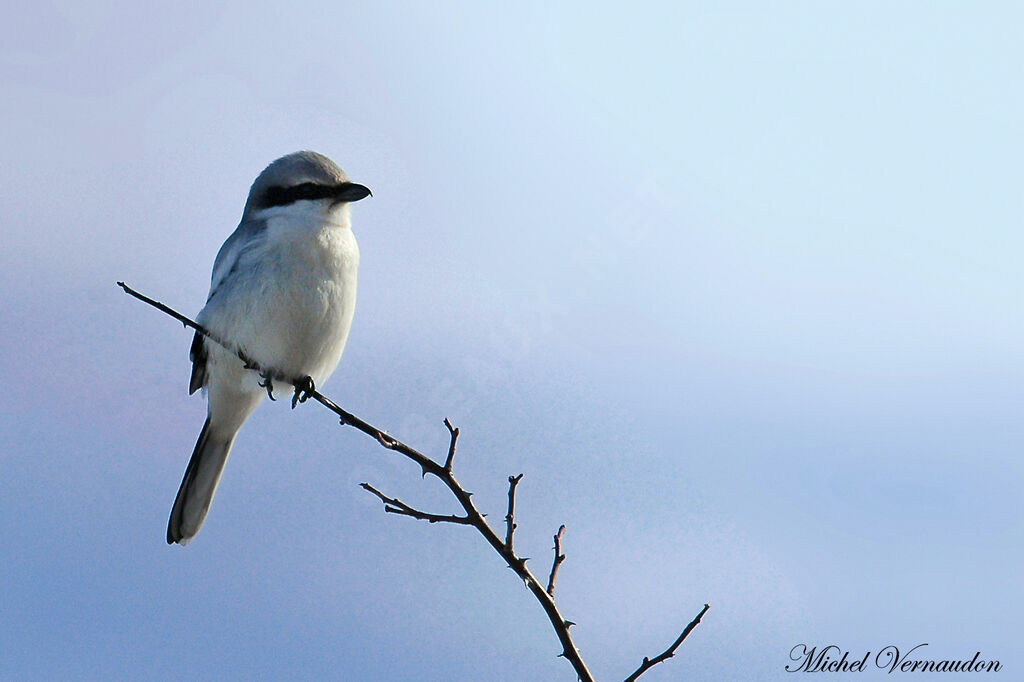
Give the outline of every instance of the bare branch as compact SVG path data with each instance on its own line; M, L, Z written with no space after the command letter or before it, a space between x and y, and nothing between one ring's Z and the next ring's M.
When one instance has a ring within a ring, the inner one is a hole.
M175 318L185 326L190 327L202 333L213 340L213 336L206 330L189 318L181 314L167 306L136 291L131 288L122 281L118 281L117 285L123 289L128 294L154 307L168 315ZM221 345L227 347L227 344L217 341Z
M562 537L567 527L563 523L558 531L553 537L554 543L554 557L552 567L550 573L546 591L550 596L554 597L555 584L559 567L567 557L561 552L561 543Z
M509 552L513 552L513 535L517 526L514 521L515 491L518 484L523 477L522 473L517 476L508 476L509 487L508 492L508 502L507 513L505 517L506 528L505 547Z
M441 522L468 525L473 524L466 516L442 515L420 511L395 498L388 497L368 483L360 483L362 487L379 498L385 503L385 512L403 515L433 523Z
M474 527L524 583L543 608L562 646L560 655L569 661L581 682L594 682L572 639L569 629L573 623L562 616L552 596L558 567L565 557L560 552L560 541L564 525L555 537L555 558L546 591L526 565L526 559L515 554L511 545L514 529L514 489L523 475L509 477L509 497L505 541L501 539L472 501L472 493L464 489L454 476L452 468L459 431L446 417L444 421L451 438L446 459L442 465L342 408L314 388L307 377L288 377L276 369L263 367L230 343L218 337L194 321L163 304L135 291L122 282L117 284L128 294L162 311L238 356L245 368L257 371L269 388L272 380L285 382L295 387L298 403L312 398L339 416L341 426L349 425L368 435L385 448L398 453L418 464L424 476L431 474L440 480L456 498L464 512L465 516L432 514L415 509L396 498L389 497L367 483L360 485L383 501L386 512L412 517L434 523L452 523ZM704 610L691 622L672 646L653 660L645 658L639 669L626 680L631 682L652 666L670 657L708 609L706 604Z
M676 650L691 632L700 622L702 618L709 609L711 605L705 604L703 608L697 615L685 628L677 639L663 652L650 660L646 656L637 670L624 680L624 682L633 682L653 666L666 660L674 656Z
M448 418L444 417L444 423L450 434L450 443L447 455L443 469L450 472L452 470L456 447L457 440L459 436L459 429L454 427Z
M125 293L154 307L179 321L186 327L190 327L229 351L240 359L246 369L257 371L263 381L259 384L268 389L268 393L272 393L272 382L276 380L284 381L295 386L303 385L307 377L297 378L289 378L279 371L272 368L265 368L260 365L233 344L219 337L201 325L164 304L146 296L136 291L121 281L116 284L123 289Z

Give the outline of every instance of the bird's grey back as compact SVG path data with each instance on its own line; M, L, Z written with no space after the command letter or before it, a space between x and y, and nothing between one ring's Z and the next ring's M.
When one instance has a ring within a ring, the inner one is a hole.
M258 209L261 197L272 187L289 187L304 183L311 183L332 185L348 181L346 174L328 157L313 151L299 151L282 157L269 164L257 177L251 187L242 216L243 222Z

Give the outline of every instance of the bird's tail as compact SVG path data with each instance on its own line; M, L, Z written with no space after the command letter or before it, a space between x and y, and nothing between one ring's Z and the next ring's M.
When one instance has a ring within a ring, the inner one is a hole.
M186 470L171 512L167 532L167 544L177 543L185 545L197 534L206 517L237 432L233 430L227 435L215 433L210 426L210 419L208 415L201 432Z

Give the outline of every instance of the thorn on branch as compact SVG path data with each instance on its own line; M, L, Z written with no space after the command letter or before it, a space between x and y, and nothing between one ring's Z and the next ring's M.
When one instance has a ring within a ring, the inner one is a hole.
M558 532L553 536L554 544L554 558L546 590L549 596L554 596L555 584L557 578L557 574L560 566L566 557L561 550L561 541L567 526L563 524L559 528Z
M384 447L388 449L395 449L397 445L397 441L382 431L377 431L373 434L377 441Z

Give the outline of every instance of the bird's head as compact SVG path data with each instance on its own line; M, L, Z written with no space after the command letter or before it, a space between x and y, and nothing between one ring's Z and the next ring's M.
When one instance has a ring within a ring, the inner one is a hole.
M279 158L266 167L252 184L242 217L251 217L260 212L277 207L285 207L301 202L320 202L325 210L331 210L362 199L372 194L367 187L349 181L345 173L332 161L324 155L311 151L300 151Z

